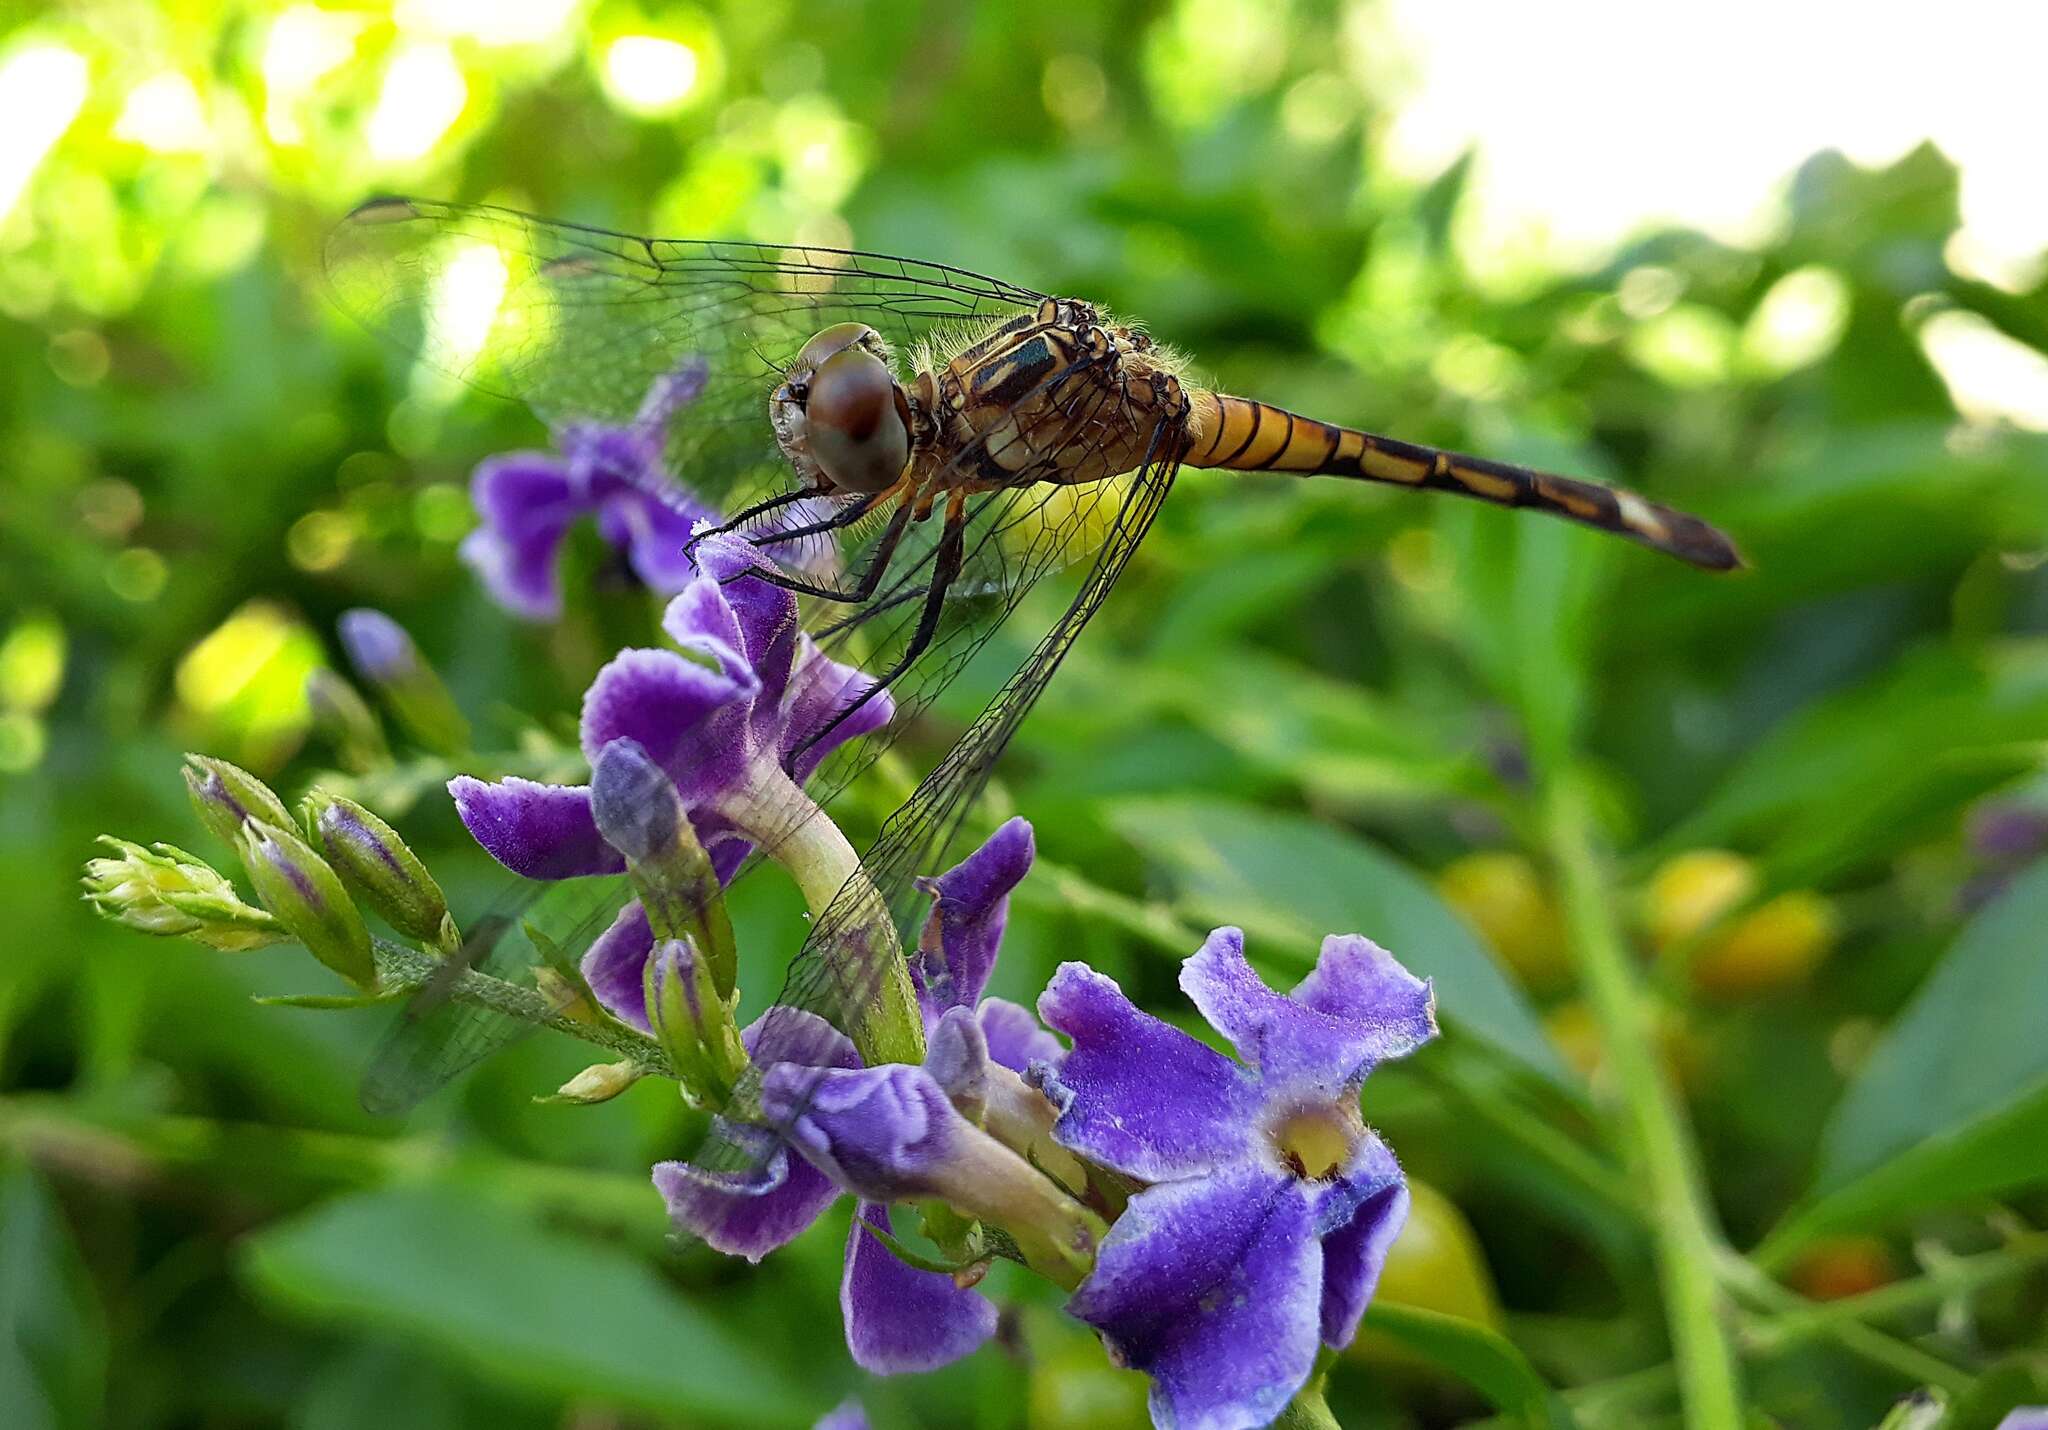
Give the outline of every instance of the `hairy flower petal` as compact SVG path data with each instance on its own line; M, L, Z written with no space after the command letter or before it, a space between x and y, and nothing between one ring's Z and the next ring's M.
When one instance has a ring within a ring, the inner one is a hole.
M1068 1312L1098 1329L1120 1362L1147 1373L1153 1380L1151 1401L1155 1424L1225 1430L1269 1424L1306 1381L1317 1353L1323 1253L1312 1232L1309 1204L1286 1178L1248 1166L1231 1173L1152 1187L1134 1197L1105 1240L1093 1272L1066 1305Z
M1115 981L1082 963L1062 963L1039 1000L1040 1017L1074 1044L1054 1068L1036 1068L1042 1089L1060 1112L1054 1135L1064 1147L1147 1182L1195 1175L1245 1156L1262 1101L1255 1077L1219 1053L1132 1005Z

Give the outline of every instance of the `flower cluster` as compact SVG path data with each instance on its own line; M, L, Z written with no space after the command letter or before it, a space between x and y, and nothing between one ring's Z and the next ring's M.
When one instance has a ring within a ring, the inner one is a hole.
M853 1198L839 1293L851 1358L877 1375L931 1370L968 1354L995 1336L1000 1315L987 1276L1008 1260L1064 1289L1067 1313L1094 1329L1116 1362L1147 1374L1158 1424L1223 1428L1268 1424L1308 1387L1320 1353L1352 1339L1409 1204L1401 1168L1361 1114L1361 1085L1379 1062L1411 1053L1436 1033L1432 988L1363 936L1329 937L1308 977L1283 995L1252 970L1238 929L1218 928L1180 967L1180 989L1235 1058L1135 1005L1114 980L1077 961L1061 964L1032 1009L989 994L1016 890L1035 860L1032 826L1012 818L955 867L917 883L930 904L904 938L847 841L804 786L832 750L886 725L894 706L866 675L821 654L748 538L701 527L653 486L668 421L703 381L687 367L658 385L632 426L558 431L561 458L515 453L480 468L475 495L486 520L467 552L502 598L535 616L559 604L551 558L570 519L589 510L649 584L673 592L661 625L672 646L619 651L585 691L579 733L587 783L458 774L447 786L463 825L501 865L533 881L626 874L637 896L584 948L561 950L530 991L467 972L451 995L537 1018L603 1046L610 1057L565 1084L557 1101L597 1102L660 1075L712 1116L714 1155L661 1161L652 1180L679 1232L755 1261L807 1231L841 1197ZM296 939L375 1003L428 982L465 944L437 881L394 829L362 802L316 788L295 814L259 779L222 761L193 757L186 778L200 819L239 853L258 905L193 854L120 841L87 868L87 897L103 912L140 930L240 950ZM725 890L754 853L783 868L841 936L819 940L829 975L860 991L842 1017L781 1005L739 1028L739 964ZM408 636L378 612L350 612L341 636L355 668L417 742L466 764L470 725ZM364 700L331 676L315 702L348 765L374 770L390 751Z

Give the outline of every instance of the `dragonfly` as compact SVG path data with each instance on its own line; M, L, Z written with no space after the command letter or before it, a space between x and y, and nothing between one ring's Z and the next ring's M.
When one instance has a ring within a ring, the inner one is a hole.
M852 250L704 239L653 239L482 205L381 197L362 204L330 235L325 258L331 289L344 309L426 361L486 392L522 401L551 426L632 422L649 387L688 364L697 394L663 435L665 466L762 555L751 575L799 599L802 658L786 708L810 722L784 752L813 795L781 830L753 831L757 847L793 836L942 692L1047 573L1081 566L1071 598L987 705L885 823L861 861L862 873L814 920L753 1051L756 1066L806 1061L804 1011L845 1029L878 999L900 949L912 949L930 905L917 880L940 869L1004 749L1132 558L1182 469L1342 478L1532 510L1627 539L1710 572L1742 564L1732 541L1706 521L1626 490L1379 435L1202 386L1174 351L1088 300L1049 294L943 263ZM704 1148L700 1162L739 1167L752 1141ZM894 943L869 937L878 900L895 931ZM471 1035L448 1067L474 1060L486 1039Z

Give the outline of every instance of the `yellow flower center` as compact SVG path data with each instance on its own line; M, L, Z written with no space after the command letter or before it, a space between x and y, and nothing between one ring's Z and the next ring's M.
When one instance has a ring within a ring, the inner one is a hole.
M1296 1177L1319 1182L1337 1175L1348 1161L1359 1131L1357 1115L1335 1105L1312 1105L1293 1111L1273 1124L1269 1134L1273 1147L1283 1162Z

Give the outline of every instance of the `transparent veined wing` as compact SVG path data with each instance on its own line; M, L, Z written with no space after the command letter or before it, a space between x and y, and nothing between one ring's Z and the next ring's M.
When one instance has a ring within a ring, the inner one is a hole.
M655 383L693 361L704 365L703 388L671 430L668 453L674 475L713 507L732 512L790 481L765 418L769 393L800 347L821 328L853 320L874 326L902 362L925 343L949 345L1000 320L1037 309L1043 294L947 265L856 251L710 240L653 239L543 219L504 208L382 197L361 204L331 233L324 251L329 288L342 308L373 331L480 390L523 401L551 425L630 422Z

